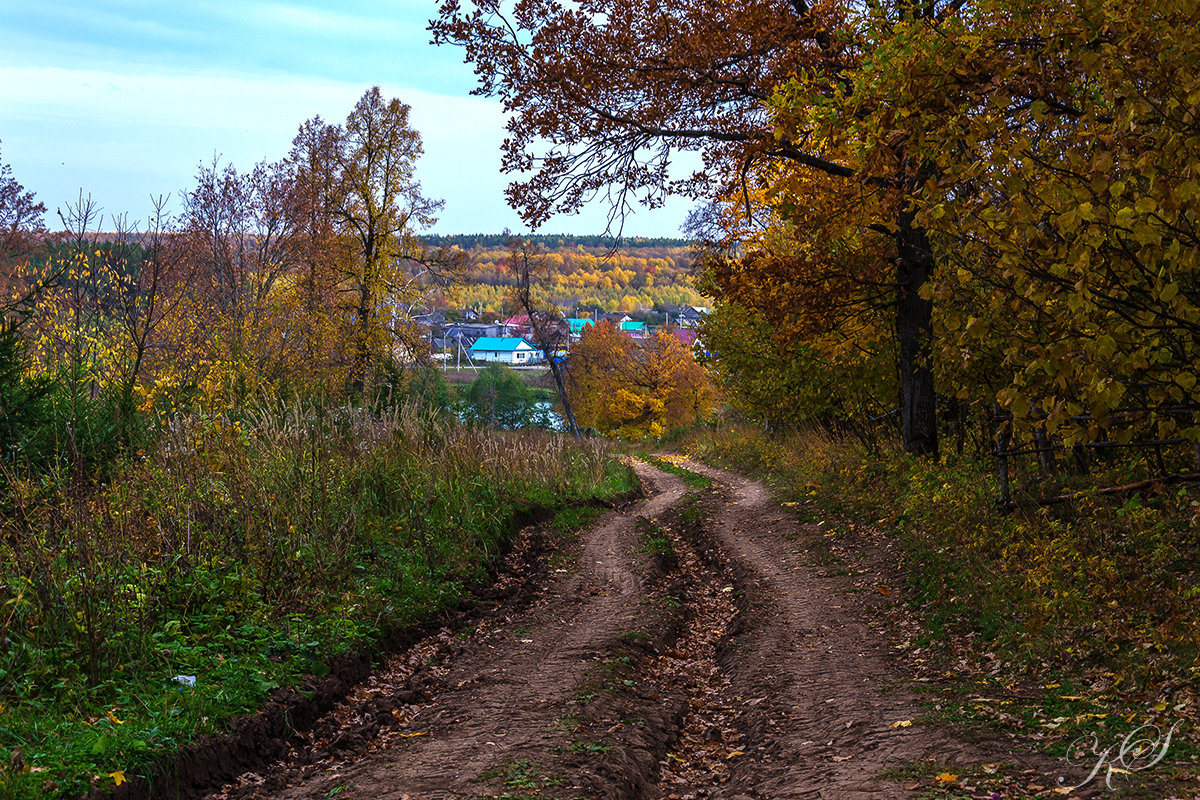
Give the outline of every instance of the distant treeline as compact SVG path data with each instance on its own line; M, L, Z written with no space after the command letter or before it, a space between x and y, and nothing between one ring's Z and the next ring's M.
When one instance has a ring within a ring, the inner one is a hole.
M614 250L612 237L545 235L527 238L541 251L538 257L541 289L545 298L568 313L625 312L636 316L656 312L660 314L683 305L711 305L693 286L691 271L694 250L689 240L660 238L625 239ZM502 235L421 236L421 244L430 251L456 247L466 255L465 269L458 275L459 280L449 287L431 286L425 301L428 307L443 310L470 308L485 314L499 316L510 312L510 291L515 279L509 267L509 240ZM414 275L421 265L413 264Z
M623 250L646 248L686 248L693 244L692 240L666 237L623 237L618 241L615 237L598 235L530 234L518 237L551 250L580 247L610 250L616 247ZM474 248L492 249L505 247L510 239L506 234L474 234L424 235L419 238L431 248L454 246L467 250Z

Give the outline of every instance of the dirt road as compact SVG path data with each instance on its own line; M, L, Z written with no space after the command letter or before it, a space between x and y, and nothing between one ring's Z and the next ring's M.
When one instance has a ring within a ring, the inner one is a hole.
M533 591L479 614L459 630L443 630L395 656L309 731L292 736L286 757L248 773L210 797L384 800L494 797L627 798L900 798L930 791L929 765L964 766L1021 760L986 744L963 744L934 722L924 722L918 695L897 668L871 604L847 593L814 547L822 531L798 525L760 483L690 464L713 480L714 488L688 491L679 478L638 462L648 498L606 515L571 547L555 555ZM1018 764L1038 775L1055 766L1042 760Z

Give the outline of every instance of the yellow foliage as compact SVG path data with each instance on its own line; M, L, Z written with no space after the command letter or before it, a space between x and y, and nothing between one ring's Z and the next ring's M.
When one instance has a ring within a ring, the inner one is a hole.
M715 390L690 352L671 333L661 330L643 340L635 340L608 321L585 329L581 341L573 348L568 373L568 389L575 415L581 426L595 429L606 435L632 439L658 438L674 427L685 426L711 413L715 400Z

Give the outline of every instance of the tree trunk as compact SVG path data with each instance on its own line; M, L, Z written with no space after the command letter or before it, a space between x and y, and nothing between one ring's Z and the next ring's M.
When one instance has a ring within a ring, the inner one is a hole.
M567 418L569 430L577 442L582 440L581 432L574 416L564 379L561 374L560 367L555 361L554 354L550 353L548 357L549 364L564 411Z
M897 279L896 331L899 350L898 361L903 444L907 452L921 456L938 456L938 446L936 410L931 352L933 300L921 297L921 289L928 281L934 269L933 257L925 229L914 226L914 212L905 209L899 215Z

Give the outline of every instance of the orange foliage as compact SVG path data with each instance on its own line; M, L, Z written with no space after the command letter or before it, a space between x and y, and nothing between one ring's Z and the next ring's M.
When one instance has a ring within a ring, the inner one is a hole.
M593 428L604 434L634 439L663 436L670 428L685 426L710 413L715 403L715 392L707 377L690 352L672 333L661 330L643 340L634 340L608 320L585 329L570 358L568 389L580 426Z

